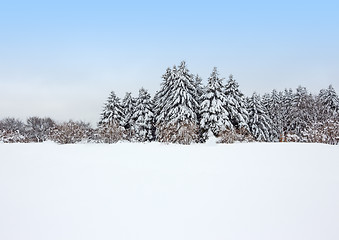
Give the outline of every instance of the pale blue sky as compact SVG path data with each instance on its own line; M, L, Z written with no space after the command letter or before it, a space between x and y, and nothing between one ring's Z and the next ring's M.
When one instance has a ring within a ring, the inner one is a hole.
M89 121L95 123L98 119L101 108L110 91L114 89L122 98L126 91L131 91L135 96L142 85L153 94L159 87L161 76L168 67L186 60L191 72L200 75L206 80L215 65L223 76L227 77L231 72L239 82L241 90L246 94L250 94L254 91L261 93L270 91L274 88L281 90L287 87L295 88L300 84L315 93L331 84L339 91L339 3L334 1L162 1L19 1L0 1L0 117L13 116L23 118L34 115L50 116L58 120L72 119Z

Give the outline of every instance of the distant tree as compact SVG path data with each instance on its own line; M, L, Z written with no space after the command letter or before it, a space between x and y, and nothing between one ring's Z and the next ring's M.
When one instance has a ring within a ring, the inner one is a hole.
M124 123L125 116L121 105L120 100L113 91L110 94L108 99L105 105L102 113L101 118L98 124L98 130L103 142L108 143L114 143L118 141L123 139L125 128L124 130L125 121Z
M335 120L331 119L325 119L325 120L313 123L303 132L303 136L304 136L307 142L311 142L324 143L328 144L337 145L339 142L339 119Z
M55 125L55 122L50 118L30 117L29 117L26 122L26 131L29 141L34 142L42 142L47 140L50 138L51 132Z
M246 101L244 96L239 89L239 85L238 84L233 77L233 75L230 75L227 83L225 87L225 94L226 98L225 107L226 110L229 114L229 118L234 128L241 134L247 134L249 133L248 120L248 113L246 109Z
M168 113L167 117L168 121L165 127L172 130L171 132L167 133L169 142L179 143L184 144L188 144L192 142L196 142L198 139L198 126L196 110L198 109L198 105L195 86L194 84L193 77L189 72L184 61L183 61L178 68L175 80L173 84L172 94L169 96L168 103Z
M25 130L25 125L21 120L9 117L7 118L5 118L0 121L0 129L2 130L17 131L24 132Z
M204 94L205 90L203 85L202 82L202 78L198 75L197 74L194 78L194 83L195 93L196 101L198 104L199 107L202 102L202 98ZM197 109L198 114L199 115L199 114L200 108ZM199 117L198 115L198 119L199 119Z
M133 98L130 92L127 92L122 102L122 110L123 108L124 119L125 137L128 140L132 140L134 136L135 129L134 128L134 122L133 115L135 111L136 100Z
M13 118L6 118L0 121L0 142L8 143L27 142L28 142L28 140L26 132L24 123L20 120Z
M201 115L201 109L200 107L202 102L202 98L205 92L205 88L202 83L202 78L198 75L197 74L194 78L194 84L196 93L195 93L197 104L198 102L198 109L195 110L197 115L198 129L198 136L199 142L205 142L204 131L199 127L202 116Z
M303 87L299 86L296 90L296 92L293 96L292 102L291 119L290 133L297 135L299 139L300 138L302 137L302 133L309 127L312 122L313 118L311 112L313 105L313 100L311 95L309 95L305 87Z
M135 110L133 115L133 119L135 119L135 137L137 141L145 142L146 141L152 141L154 138L153 133L154 115L152 110L153 108L153 103L152 105L151 97L147 90L146 90L142 87L139 91L139 97L137 98Z
M214 68L209 78L208 79L208 83L206 87L205 92L202 97L202 102L200 106L200 116L201 114L200 126L203 132L203 137L206 141L209 129L215 136L219 136L223 131L229 130L233 130L233 126L229 118L229 114L225 108L226 102L226 97L223 91L222 78L219 78L219 74L216 68Z
M322 89L319 94L318 97L318 101L320 113L321 116L326 119L331 118L335 118L339 113L339 98L332 85L331 85L326 89Z
M198 126L196 110L198 108L198 104L196 100L196 91L192 75L189 72L184 61L182 62L178 68L174 67L170 72L167 71L165 75L167 78L164 83L159 95L164 97L158 97L158 105L157 109L160 109L157 117L157 121L156 125L157 129L157 137L159 141L186 144L197 141L198 139Z
M293 93L292 89L285 89L281 99L281 108L280 110L282 118L282 124L283 136L280 136L280 140L283 141L287 133L291 132L292 128L291 124L292 120L292 107Z
M263 106L260 101L260 98L255 92L250 99L249 97L248 105L249 121L249 126L251 133L256 140L259 141L264 141L266 142L271 140L270 131L272 124L271 120L267 114L264 107Z
M154 111L155 117L156 135L156 139L160 141L164 141L164 134L166 131L165 127L168 121L169 104L170 95L172 94L173 90L174 81L176 80L177 76L177 70L175 65L172 69L168 68L167 67L166 72L162 77L163 79L160 90L155 94L154 99Z
M263 107L265 108L267 112L269 112L270 106L271 97L269 93L265 93L261 98L261 102Z
M311 122L303 132L303 136L306 141L311 142L317 142L329 144L339 144L339 113L338 115L339 107L339 102L338 97L335 91L331 85L326 89L321 89L318 96L313 96L314 104L310 106L310 112L314 115Z
M283 122L282 109L282 101L281 94L279 94L275 89L273 90L272 90L271 94L264 95L262 99L262 105L265 109L265 111L270 119L272 120L272 126L270 129L270 137L271 135L273 141L278 141L279 139L283 134L283 125L282 120Z

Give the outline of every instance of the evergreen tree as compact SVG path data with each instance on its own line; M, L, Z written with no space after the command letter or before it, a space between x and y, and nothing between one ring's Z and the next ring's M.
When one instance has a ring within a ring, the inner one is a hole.
M226 99L225 108L226 110L229 114L229 118L234 128L240 132L245 133L249 132L248 121L248 113L246 109L246 101L244 95L240 92L238 83L233 79L233 75L230 75L227 83L225 87L225 93Z
M281 115L282 100L280 97L279 93L274 89L271 93L269 100L267 112L269 117L272 121L271 136L272 136L274 140L278 140L282 135L283 133L282 114Z
M309 142L318 142L330 144L338 144L339 142L339 102L338 97L335 91L331 85L326 89L322 89L319 94L315 99L314 109L312 113L316 115L314 122L310 124L306 130L306 133L303 134L306 135Z
M296 90L296 92L293 97L292 101L291 122L291 132L292 134L296 134L299 138L302 137L302 134L311 123L312 123L313 117L311 113L313 105L312 102L312 98L308 93L305 87L303 87L299 86Z
M202 99L205 92L205 89L202 83L202 78L198 75L196 75L195 78L194 84L196 93L195 93L197 104L198 102L198 108L195 110L197 115L197 119L198 125L200 124L201 120L202 119L200 106L201 106L203 100ZM198 126L198 136L199 142L204 142L206 139L204 132L205 131Z
M270 105L271 99L271 95L267 93L265 93L262 97L261 99L262 105L266 110L269 114L270 110Z
M132 96L130 92L127 92L122 102L122 106L124 117L124 124L125 132L126 136L124 137L128 140L130 140L133 138L134 132L134 120L132 117L134 113L135 109L135 100Z
M168 120L167 118L168 116L169 106L167 105L169 100L169 97L173 89L173 85L176 78L176 73L177 71L175 66L174 65L173 69L168 68L166 69L166 73L162 76L163 80L160 90L155 94L154 99L154 108L156 127L156 131L157 139L161 138L161 133L163 128Z
M195 92L196 98L196 102L197 100L198 105L200 105L202 101L202 97L204 93L204 88L202 82L202 78L198 75L196 75L194 79L194 85L196 93Z
M281 141L284 141L284 139L287 133L291 131L292 111L292 105L293 93L292 89L285 89L283 95L281 99L281 110L280 110L282 118L282 125L283 133L281 137Z
M153 107L150 94L145 89L141 88L139 91L139 96L136 102L136 104L135 111L133 115L133 119L135 119L135 136L137 141L145 142L146 141L151 141L154 139L153 134L154 115L152 111Z
M248 104L249 122L249 126L251 133L256 140L259 141L266 141L266 142L271 140L270 135L270 130L272 123L264 108L261 103L260 98L256 93L254 93L251 98L248 99Z
M124 124L125 126L124 120L125 116L121 105L120 100L115 94L113 91L110 94L106 104L105 105L98 125L99 131L100 134L104 142L109 143L117 142L123 138L124 130Z
M157 128L158 138L160 141L187 144L197 140L198 137L197 132L198 130L196 109L198 109L198 104L196 100L196 90L194 84L193 77L189 72L184 61L182 62L178 68L179 69L173 68L171 74L167 75L168 80L164 82L169 84L161 90L163 97L163 101L159 101L161 106L157 120Z
M338 96L335 91L331 84L327 89L322 89L319 94L318 99L319 106L320 110L320 114L325 118L332 118L338 115L339 111L339 100Z
M233 126L229 119L229 115L225 108L224 108L226 100L225 94L223 92L222 78L220 78L216 68L214 68L209 78L208 79L208 83L204 95L202 96L202 100L200 113L201 115L200 126L204 134L204 140L206 140L207 136L209 130L211 130L214 135L218 136L227 129L233 129Z

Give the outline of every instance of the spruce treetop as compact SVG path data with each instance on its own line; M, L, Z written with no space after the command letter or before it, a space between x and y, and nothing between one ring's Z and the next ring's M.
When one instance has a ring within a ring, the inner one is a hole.
M124 126L124 113L121 105L120 100L115 94L113 90L109 96L107 101L104 107L103 111L101 115L101 119L99 123L99 125L104 124L116 124L120 126Z

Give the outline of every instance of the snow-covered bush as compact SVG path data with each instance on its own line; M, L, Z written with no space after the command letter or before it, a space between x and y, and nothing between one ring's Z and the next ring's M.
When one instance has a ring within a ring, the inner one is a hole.
M20 120L13 118L6 118L0 121L0 142L7 143L22 143L30 141L27 137L26 131L24 123Z
M55 122L50 118L30 117L29 117L26 122L26 133L28 138L30 142L42 142L47 140L50 139L51 132L52 130L55 126Z
M336 145L339 143L339 121L329 120L323 123L317 123L315 124L304 132L304 134L307 140L307 142L314 142Z
M226 143L243 142L251 142L255 141L254 137L246 130L248 129L241 129L237 130L233 129L227 129L224 131L222 131L218 137L220 139L219 142L220 143Z
M80 142L87 142L91 140L92 138L94 130L91 128L89 123L87 123L80 121L78 122L70 120L70 121L59 124L56 124L54 128L51 132L51 139L56 142L62 144L72 144Z

